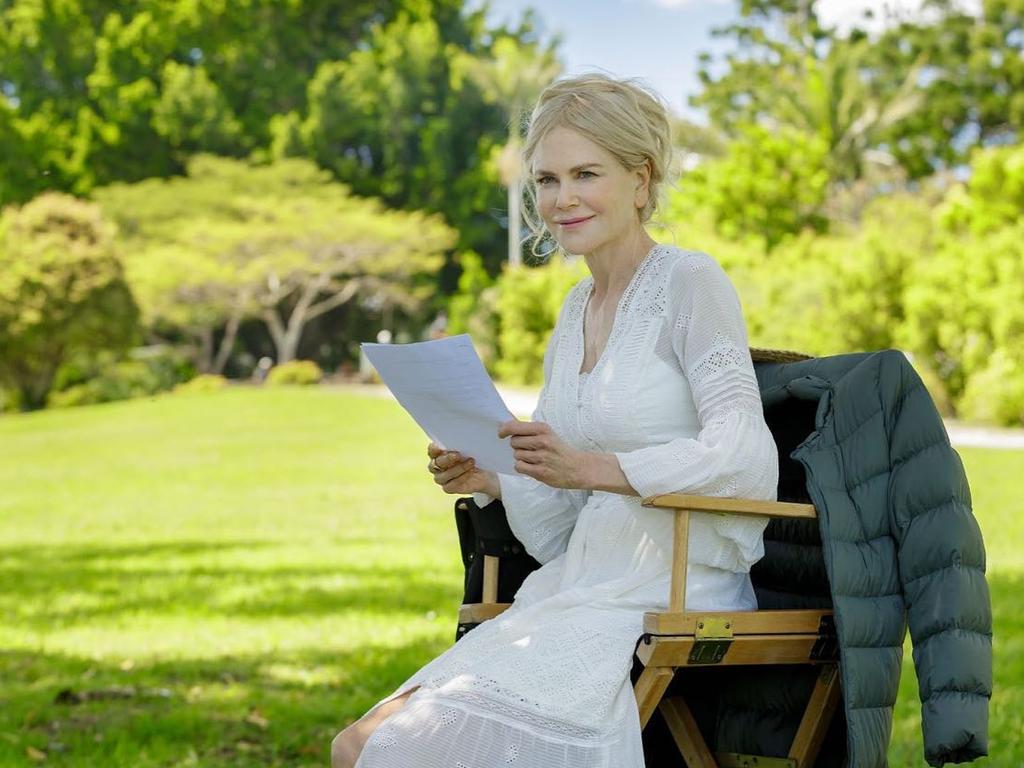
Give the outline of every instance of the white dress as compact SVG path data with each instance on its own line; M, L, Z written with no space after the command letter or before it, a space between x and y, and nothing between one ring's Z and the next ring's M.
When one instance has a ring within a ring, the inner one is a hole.
M502 498L511 529L542 567L528 575L506 612L479 625L413 675L376 707L419 685L402 709L388 717L370 736L355 768L490 768L501 764L521 768L643 768L640 722L629 674L645 611L668 608L673 517L667 510L641 507L639 496L552 488L525 476L499 475ZM580 450L615 453L629 482L643 496L675 491L714 496L775 500L778 475L777 451L763 414L739 298L721 266L708 255L659 244L647 254L620 300L607 345L591 373L582 376L584 314L594 281L588 275L566 297L544 358L545 381L533 419L548 422L562 439ZM748 610L756 607L748 570L763 554L764 520L746 517L696 513L691 521L686 601L688 609Z

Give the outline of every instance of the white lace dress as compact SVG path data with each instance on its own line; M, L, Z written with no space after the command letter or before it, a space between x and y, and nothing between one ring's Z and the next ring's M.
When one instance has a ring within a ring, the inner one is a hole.
M376 706L420 685L402 709L388 717L370 736L356 768L490 768L501 764L523 768L643 768L641 729L629 674L645 611L667 608L673 519L668 511L641 507L640 498L610 493L555 489L524 476L499 475L502 497L512 530L542 566L526 578L508 611L478 626L422 668ZM593 278L582 279L567 296L544 358L545 383L533 419L546 422L568 443L582 450L615 453L630 484L643 496L675 491L715 496L775 500L778 475L777 451L764 419L739 299L722 267L709 255L659 244L646 255L621 298L606 347L590 375L581 375L584 316ZM764 520L697 513L691 521L686 600L689 609L742 610L756 608L748 570L763 554Z

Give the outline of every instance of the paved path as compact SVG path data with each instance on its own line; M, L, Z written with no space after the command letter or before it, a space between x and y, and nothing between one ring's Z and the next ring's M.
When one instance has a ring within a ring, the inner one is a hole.
M947 418L944 422L952 444L956 446L983 447L1016 450L1024 450L1024 428L1001 428L967 424ZM505 402L515 415L521 418L528 418L535 407L539 390L535 389L497 385L498 390ZM382 397L391 398L391 393L382 385L342 385L346 390Z

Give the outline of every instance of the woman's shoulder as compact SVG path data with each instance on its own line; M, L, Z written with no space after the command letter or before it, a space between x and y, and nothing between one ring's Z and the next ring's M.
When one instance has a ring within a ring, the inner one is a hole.
M666 256L664 262L670 271L696 272L703 270L709 270L724 273L724 269L715 257L705 251L685 248L674 244L664 244L660 246Z
M659 261L659 268L653 271L660 274L655 278L667 286L670 293L677 294L702 289L725 282L730 282L727 274L718 260L706 251L685 248L672 244L659 246L663 256Z

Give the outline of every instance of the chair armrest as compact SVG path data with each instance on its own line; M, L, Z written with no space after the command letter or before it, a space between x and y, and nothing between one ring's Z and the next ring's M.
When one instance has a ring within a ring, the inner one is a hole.
M738 514L784 518L815 519L817 515L814 505L797 503L714 497L684 494L663 494L644 498L642 502L643 506L664 508L673 510L675 517L674 523L672 569L668 612L685 614L686 573L688 557L688 540L690 513L695 511L722 514Z
M790 518L815 519L817 515L815 507L810 504L715 497L672 493L647 497L642 500L642 506L669 508L679 510Z

